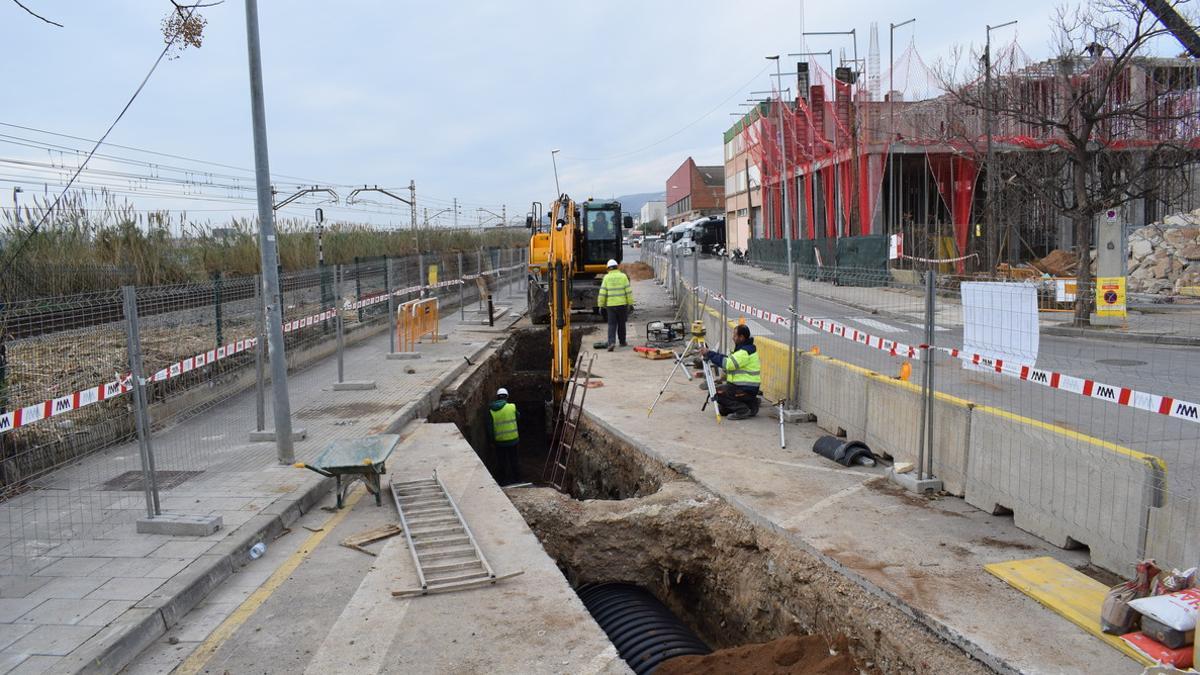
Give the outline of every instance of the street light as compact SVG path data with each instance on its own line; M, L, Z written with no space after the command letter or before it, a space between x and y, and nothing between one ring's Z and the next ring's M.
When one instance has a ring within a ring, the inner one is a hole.
M894 233L898 220L896 212L899 206L899 196L896 190L895 169L893 146L896 136L894 114L894 33L895 29L914 23L917 19L913 18L897 24L889 22L889 88L887 96L890 127L888 146L889 174L889 234Z
M554 168L554 172L556 187L556 198L562 194L560 189L556 163L556 154L560 152L560 149L553 149L551 152L552 159L552 163Z
M802 36L818 36L841 35L851 35L853 42L854 58L855 62L859 61L857 49L856 29L852 29L848 31L830 31L808 32L803 32Z
M781 97L777 111L777 117L779 129L780 156L781 170L780 177L782 193L783 219L783 226L785 233L785 241L789 278L792 273L793 262L792 255L792 232L790 218L790 208L788 194L788 184L791 180L787 170L786 147L786 136L783 124L783 102ZM774 61L776 68L776 77L780 78L780 55L765 56L768 61ZM777 86L782 86L781 82L777 82Z
M20 213L18 201L18 194L23 192L23 188L19 186L13 186L13 198L14 208L15 224L18 228L20 225Z
M1017 24L1017 19L996 26L986 25L986 39L984 56L985 74L985 95L987 100L984 106L987 150L987 207L988 247L990 269L994 269L999 259L999 243L995 226L994 212L996 184L995 180L996 172L995 168L992 129L992 111L990 37L991 31ZM1018 251L1018 247L1012 230L1012 218L1008 218L1006 228L1009 241L1008 254L1010 265L1015 265Z

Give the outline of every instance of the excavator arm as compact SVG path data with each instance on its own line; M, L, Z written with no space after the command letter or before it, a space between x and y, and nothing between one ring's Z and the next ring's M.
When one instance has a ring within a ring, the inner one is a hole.
M564 398L567 384L571 376L572 363L570 358L571 330L571 285L575 267L575 238L578 226L575 203L564 193L552 204L547 259L550 280L549 307L550 312L551 364L551 376L554 405L558 406Z

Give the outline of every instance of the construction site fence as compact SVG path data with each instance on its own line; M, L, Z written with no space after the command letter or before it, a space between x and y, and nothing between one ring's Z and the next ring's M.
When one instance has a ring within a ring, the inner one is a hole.
M77 537L100 538L113 528L130 527L147 510L142 488L150 481L161 491L219 464L225 470L258 470L262 460L234 452L240 445L190 432L189 420L204 415L228 415L226 402L241 395L256 414L246 428L229 428L231 436L266 430L272 414L261 278L214 275L208 283L139 287L7 303L0 313L0 526L0 563L18 565ZM513 292L525 279L525 249L488 249L360 259L348 264L281 274L279 298L288 371L293 374L332 357L338 350L338 317L342 320L347 345L394 329L394 306L417 299L443 308L483 303L488 293ZM131 356L140 355L147 429L154 437L155 482L139 455ZM136 324L137 344L131 340L130 325ZM170 428L169 441L157 436Z
M837 282L807 276L795 265L796 302L791 301L791 277L718 257L693 259L648 250L642 255L688 320L704 320L710 343L729 348L732 328L741 321L750 327L762 361L763 398L812 413L823 432L865 442L888 466L905 462L941 481L944 493L994 515L1012 517L1017 526L1061 548L1088 550L1092 564L1129 577L1137 560L1150 556L1165 565L1187 568L1200 559L1200 543L1193 535L1200 522L1200 371L1192 365L1200 339L1200 305L1179 304L1159 311L1128 310L1123 318L1094 315L1107 289L1103 279L1075 291L1090 299L1087 325L1075 325L1073 312L1047 312L1042 297L1052 285L1043 280L1008 282L925 273L893 274L881 285L877 270L840 269Z

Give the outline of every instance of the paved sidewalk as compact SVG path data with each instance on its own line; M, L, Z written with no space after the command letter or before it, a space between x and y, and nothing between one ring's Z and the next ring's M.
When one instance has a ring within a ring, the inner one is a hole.
M270 542L329 491L333 482L309 471L276 464L274 443L250 443L245 440L254 423L253 390L153 436L158 472L184 469L191 471L178 486L161 489L163 512L222 515L223 529L205 538L136 534L133 521L144 512L140 487L104 516L95 534L80 536L80 524L62 520L66 541L34 557L17 560L0 577L0 672L28 673L118 670L248 559L246 552L257 541ZM333 392L337 364L333 357L288 378L296 426L307 428L308 438L296 443L297 460L312 460L331 439L390 431L431 410L439 394L492 339L487 333L457 331L458 311L453 311L441 322L450 339L420 346L421 360L387 361L388 337L385 331L346 350L346 380L373 379L379 384L376 390ZM98 453L62 471L73 472L73 479L56 481L71 488L71 494L55 494L50 504L42 491L32 491L0 504L0 519L15 523L71 501L112 505L96 497L103 484L129 466L123 459L137 453L136 442Z
M1130 310L1126 324L1118 327L1098 326L1079 328L1068 325L1072 318L1069 313L1041 313L1040 322L1042 334L1072 337L1094 337L1099 339L1182 345L1200 345L1200 306L1176 307L1165 305ZM917 288L839 286L827 283L801 279L799 283L800 293L836 302L859 310L892 316L904 321L922 321L924 316L923 292ZM786 274L747 265L729 265L729 272L750 280L790 290L790 280ZM938 297L937 325L943 327L962 327L961 304L959 298L942 295ZM783 312L786 308L763 307L772 311ZM690 269L685 262L685 278Z
M645 414L670 368L670 362L644 361L628 351L598 352L594 372L623 385L589 391L586 414L642 451L686 473L760 525L778 533L927 628L1000 672L1131 674L1142 672L1138 664L985 572L984 563L1049 555L1075 568L1088 564L1087 552L1061 550L1015 527L1012 518L989 515L953 497L930 500L897 489L886 480L884 467L846 469L811 452L812 442L825 433L812 424L787 425L787 449L779 449L779 424L769 408L753 419L715 424L710 412L699 412L702 393L682 377L674 378L650 418ZM663 290L649 281L633 285L638 306L646 315L670 315Z

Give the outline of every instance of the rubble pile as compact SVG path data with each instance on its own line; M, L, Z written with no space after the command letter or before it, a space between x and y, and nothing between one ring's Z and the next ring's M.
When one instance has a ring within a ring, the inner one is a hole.
M1200 286L1200 208L1191 212L1168 216L1163 221L1132 231L1129 236L1128 291L1133 292L1170 295L1190 294L1183 289Z

